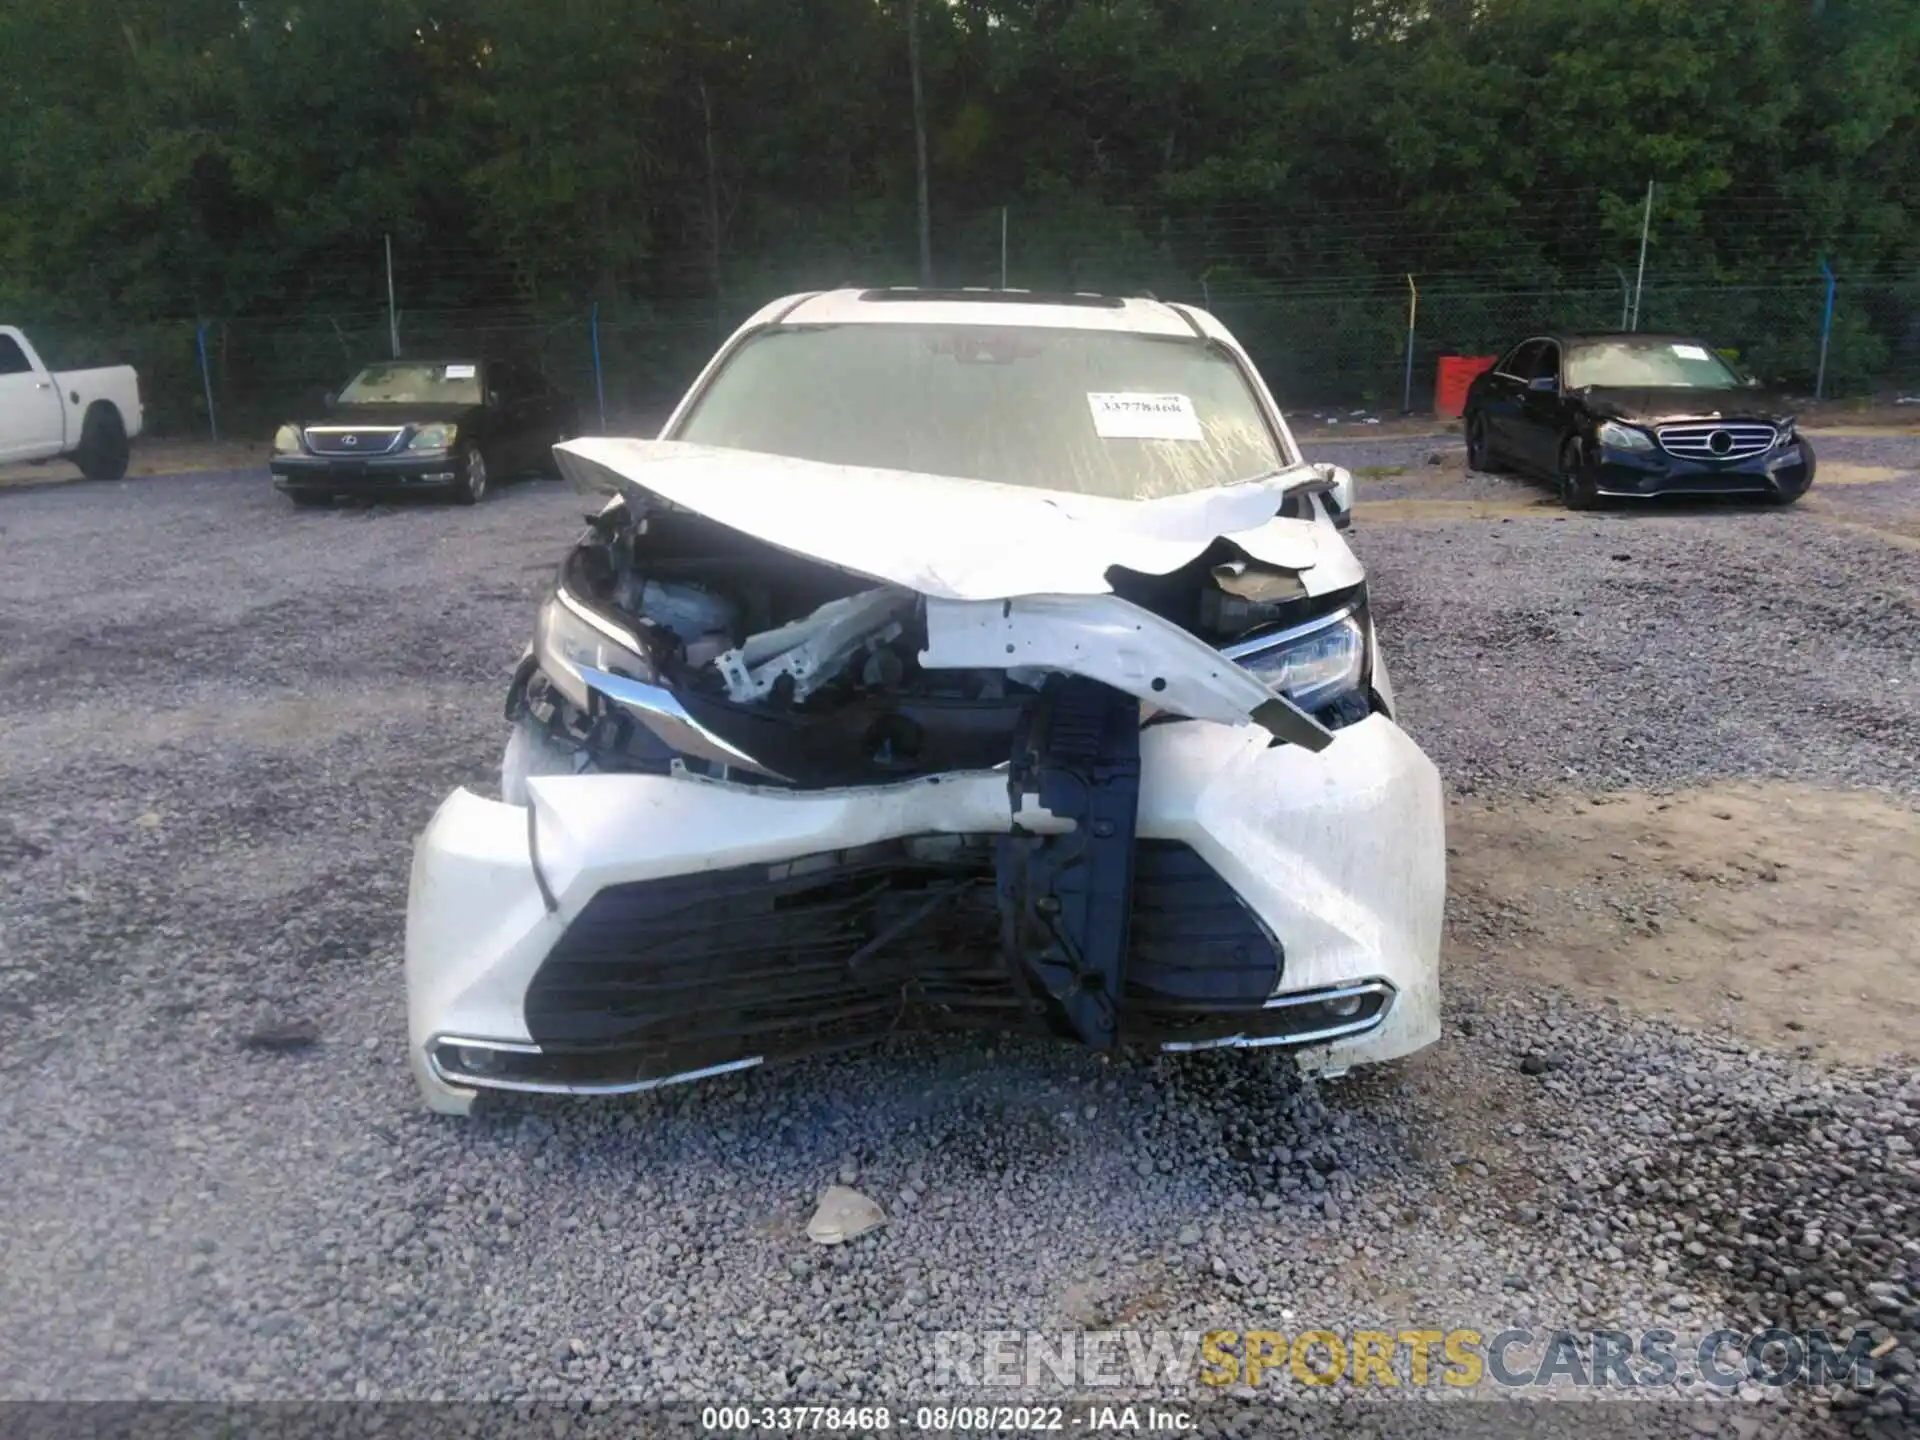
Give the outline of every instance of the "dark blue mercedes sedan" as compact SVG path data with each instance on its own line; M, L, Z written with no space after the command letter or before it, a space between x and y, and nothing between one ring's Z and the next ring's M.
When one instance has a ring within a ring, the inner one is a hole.
M1469 465L1485 472L1509 469L1553 480L1568 508L1587 510L1609 500L1670 495L1749 495L1785 505L1798 501L1815 479L1815 456L1788 407L1699 338L1679 334L1542 334L1521 341L1473 381L1464 409Z

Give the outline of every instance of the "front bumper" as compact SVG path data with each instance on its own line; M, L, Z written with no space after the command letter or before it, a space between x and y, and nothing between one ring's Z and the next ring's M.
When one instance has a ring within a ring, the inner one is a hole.
M973 903L963 855L1015 829L1005 770L956 773L880 787L795 792L674 776L576 775L530 778L525 808L455 791L415 845L405 952L411 1064L429 1106L463 1114L481 1087L597 1094L638 1090L879 1037L895 1029L957 1025L1046 1031L1045 1007L1007 983L990 912ZM1141 732L1132 941L1120 1039L1172 1049L1260 1043L1293 1047L1308 1069L1334 1069L1402 1056L1438 1038L1438 958L1445 885L1443 796L1435 767L1385 715L1347 726L1321 754L1271 742L1261 728L1192 721L1150 726ZM909 895L886 888L904 865L942 877ZM1029 798L1017 825L1043 835L1056 823Z
M1804 438L1798 438L1770 452L1739 461L1711 462L1678 458L1662 450L1642 451L1590 444L1588 448L1589 471L1597 493L1614 498L1733 495L1794 496L1805 492L1813 481L1816 466L1812 447Z
M456 457L446 452L404 453L350 460L327 456L301 455L275 455L268 463L275 487L283 492L340 495L357 495L444 491L456 488L460 475Z

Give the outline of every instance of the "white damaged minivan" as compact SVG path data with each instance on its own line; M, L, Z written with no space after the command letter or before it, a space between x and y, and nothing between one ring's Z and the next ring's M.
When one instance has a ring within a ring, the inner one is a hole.
M481 1092L628 1093L937 1027L1032 1033L1099 1048L1281 1047L1322 1073L1402 1056L1435 1040L1445 869L1443 800L1436 768L1399 727L1360 564L1343 537L1353 498L1345 471L1307 464L1244 350L1209 313L1151 299L883 288L791 296L753 315L708 364L655 440L579 438L555 449L563 473L605 502L562 564L512 684L499 800L456 790L416 842L405 941L411 1063L430 1108L464 1114Z

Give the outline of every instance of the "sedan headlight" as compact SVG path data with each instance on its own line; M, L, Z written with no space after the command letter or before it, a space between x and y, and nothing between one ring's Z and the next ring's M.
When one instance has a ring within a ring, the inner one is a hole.
M441 451L449 449L456 443L459 428L454 424L436 423L420 427L407 446L410 451Z
M273 441L273 453L280 455L300 453L303 448L300 430L296 425L289 424L279 427Z
M1598 442L1603 446L1630 451L1651 451L1656 447L1653 438L1643 431L1608 420L1600 425L1597 432Z
M1368 643L1365 610L1355 606L1276 634L1245 641L1225 649L1223 654L1261 679L1300 708L1312 713L1361 688L1367 679Z
M1778 423L1775 443L1782 446L1792 443L1796 437L1796 422L1792 417Z
M579 671L582 666L641 679L652 677L653 669L635 637L615 622L600 615L561 588L557 588L540 609L533 648L541 669L558 691L581 710L589 708L589 686Z

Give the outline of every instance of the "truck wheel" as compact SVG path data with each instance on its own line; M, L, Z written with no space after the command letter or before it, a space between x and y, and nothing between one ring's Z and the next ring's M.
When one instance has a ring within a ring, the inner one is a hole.
M88 480L117 480L125 477L130 455L130 445L119 412L109 404L97 404L89 409L84 419L80 443L73 454L74 462Z

